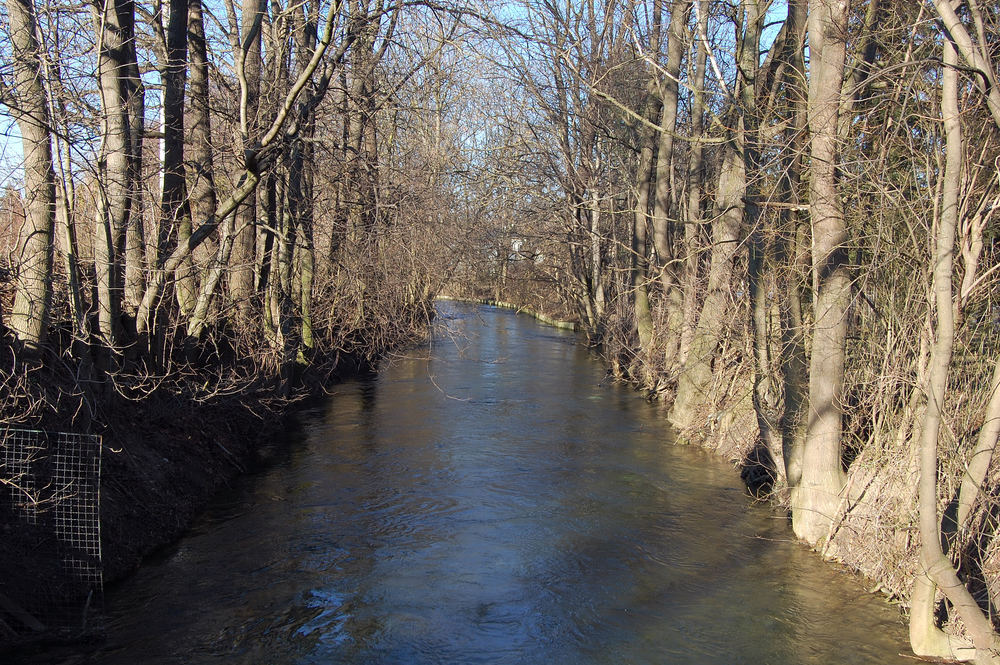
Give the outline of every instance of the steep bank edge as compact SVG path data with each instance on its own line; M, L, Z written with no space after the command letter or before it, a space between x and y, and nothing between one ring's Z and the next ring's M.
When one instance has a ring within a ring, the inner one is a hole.
M200 404L176 395L154 395L144 401L133 403L128 411L116 413L116 424L103 433L103 461L100 503L102 555L105 582L115 582L135 571L146 556L180 538L216 493L239 476L266 463L294 430L293 416L305 405L324 395L324 384L313 383L294 401L278 406L266 404L263 394L234 396ZM334 384L369 371L361 362L342 359L330 382Z

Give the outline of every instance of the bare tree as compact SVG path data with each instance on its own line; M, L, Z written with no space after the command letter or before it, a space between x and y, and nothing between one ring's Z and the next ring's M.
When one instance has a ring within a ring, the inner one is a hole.
M812 265L814 285L814 317L809 375L809 404L807 434L802 456L802 473L798 485L792 488L793 528L797 536L814 545L821 543L830 533L831 524L841 502L845 479L841 464L841 442L847 326L851 292L851 280L848 270L847 246L848 238L836 172L838 161L838 133L847 33L847 4L828 0L810 1L809 28L811 57L808 105L811 169L809 201L812 230Z
M26 349L37 353L45 339L51 304L51 273L53 261L53 236L56 202L46 90L41 77L43 71L36 31L35 11L31 0L8 0L7 5L14 58L15 76L12 107L21 133L24 156L24 200L25 221L17 247L19 258L17 286L14 303L8 319L8 325Z

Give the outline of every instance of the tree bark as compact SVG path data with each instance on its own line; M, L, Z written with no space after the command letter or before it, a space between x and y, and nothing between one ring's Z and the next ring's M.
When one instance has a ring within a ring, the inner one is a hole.
M347 128L346 161L348 184L347 242L349 246L357 247L366 231L373 226L375 217L374 140L374 68L376 60L375 43L379 27L378 13L370 14L367 0L353 0L350 20L358 37L352 48L349 70L349 88L345 105L348 115L345 121Z
M682 289L683 322L679 337L678 362L683 367L693 337L698 317L697 290L700 262L699 240L702 234L701 227L703 223L701 205L704 174L703 144L699 141L704 132L705 85L707 69L707 43L698 39L695 62L691 108L691 135L694 140L691 144L688 164L687 181L688 198L684 229L685 262ZM695 0L698 4L698 22L706 20L707 3L703 0Z
M299 340L300 346L299 359L303 361L303 355L311 353L315 347L312 313L312 298L315 266L314 243L314 208L313 204L315 164L315 152L313 142L315 131L315 118L311 114L305 121L301 131L301 140L299 174L298 200L297 205L299 289L299 315L300 325ZM300 68L304 69L315 48L319 2L308 2L303 9L303 19L298 41L298 57Z
M977 440L977 444L968 462L966 472L963 476L959 496L956 522L960 528L964 528L967 524L986 480L987 473L995 452L1000 432L1000 357L995 363L989 390L990 397L983 422Z
M672 208L671 201L676 195L672 193L674 150L674 134L676 129L679 92L680 68L684 50L684 33L690 10L691 2L679 2L672 5L667 42L667 58L660 86L661 102L660 127L656 163L656 180L653 219L653 242L657 257L666 310L666 324L662 335L665 343L664 366L668 373L672 373L679 354L680 334L683 323L683 297L679 276L682 272L675 263L670 217Z
M18 267L15 296L8 323L11 330L28 351L38 353L45 340L52 298L51 290L53 255L53 235L56 199L49 126L50 121L46 93L41 74L43 70L37 38L34 8L31 0L8 0L7 4L14 61L17 103L12 109L21 134L24 158L24 200L25 221L18 244Z
M164 259L169 247L168 237L176 232L177 242L185 242L191 235L190 209L185 196L184 129L184 95L187 65L188 0L170 0L168 24L166 30L166 61L162 70L163 83L163 153L160 216L160 238L157 264ZM193 308L196 295L194 279L190 272L191 263L189 257L182 264L175 278L175 294L182 313L187 314Z
M840 99L844 73L848 8L843 0L811 0L809 20L811 67L808 96L811 164L810 204L813 244L813 279L817 290L814 299L813 343L810 367L808 426L802 461L801 480L791 491L793 530L797 536L815 547L826 539L840 504L845 478L841 465L841 441L847 329L851 290L847 259L847 231L836 173L839 154L837 143Z
M131 313L135 312L144 290L147 270L158 258L148 250L143 222L142 182L143 144L145 136L145 90L137 59L135 28L135 0L128 0L121 10L126 67L123 71L125 92L124 106L128 125L128 217L123 239L124 249L120 256L124 258L123 277L119 273L119 284L124 286L122 296L125 310Z
M647 236L651 221L650 208L650 192L652 184L656 138L653 125L659 119L661 98L658 92L658 76L654 71L647 82L642 116L646 121L638 125L638 142L639 152L635 175L635 204L633 214L631 279L632 283L634 315L639 344L637 359L642 372L641 381L646 384L651 384L650 353L653 337L653 324L647 284L649 270ZM655 58L659 51L662 10L662 1L655 0L653 22L650 39L650 51Z
M99 161L100 189L94 243L99 328L104 342L108 348L115 349L121 341L121 320L123 279L121 258L123 253L124 237L131 220L132 201L137 189L131 180L135 174L132 156L134 150L129 100L133 91L128 79L131 68L129 43L134 37L134 5L128 0L96 0L95 24L98 35L98 66L102 115L101 133L102 137Z
M189 103L185 126L189 147L186 152L188 201L191 221L208 219L217 205L215 188L209 96L209 68L204 26L202 0L189 0L188 25L187 34L190 66L188 81ZM205 250L206 242L200 250L183 261L179 270L179 292L186 292L189 287L184 283L190 278L193 287L198 288L193 264L206 264L215 253L211 248ZM179 229L178 244L187 243L194 226L189 223ZM197 294L199 300L202 296L209 273L205 273L201 287ZM184 297L188 304L181 303L182 312L191 313L185 309L191 301Z
M768 298L770 267L768 259L773 259L774 243L770 239L773 235L764 225L768 223L760 214L760 181L761 142L759 128L763 117L772 111L769 103L758 94L758 89L766 89L766 85L758 85L760 43L765 14L759 3L751 0L743 3L743 15L744 32L738 44L738 69L740 73L739 102L740 115L737 138L744 161L745 173L752 174L747 183L744 198L744 222L748 235L747 285L750 297L750 325L753 349L753 388L752 399L761 441L775 460L782 454L782 448L779 433L775 386L771 360L771 340L769 328L771 306ZM768 61L775 54L783 54L785 39L775 39L768 55ZM776 481L784 480L784 466L775 465ZM780 32L787 34L787 23Z
M261 22L265 7L264 0L243 0L241 33L243 39L238 56L244 82L241 114L243 151L251 150L260 139L260 125L258 117L262 64L261 53ZM256 192L252 191L238 209L235 222L236 232L233 249L231 253L228 277L230 297L243 320L249 320L251 301L254 291L256 256L257 212Z
M936 315L935 338L928 378L928 395L919 444L919 475L918 496L920 537L921 593L914 595L911 608L910 629L911 646L917 655L968 659L969 654L941 636L934 623L934 586L940 588L959 613L972 638L976 663L991 663L995 636L989 619L983 613L944 552L941 540L937 490L938 462L937 450L955 334L952 285L955 236L959 218L959 201L964 153L958 98L957 53L951 41L945 38L942 81L942 111L946 143L945 166L941 191L941 211L936 241L933 276Z
M808 366L805 345L805 334L802 310L802 294L808 263L801 213L796 209L782 209L779 218L777 261L782 271L778 278L781 301L779 307L781 331L781 350L780 355L784 400L780 421L783 463L786 483L790 487L797 485L801 478L801 464L807 424L806 411L808 396ZM790 35L786 83L792 111L788 145L778 186L781 200L797 207L800 201L801 180L807 123L805 68L803 53L807 14L806 0L791 0L786 27Z
M743 219L743 198L746 188L746 176L743 159L733 141L724 144L724 152L715 205L715 218L712 223L712 248L706 295L694 330L686 359L678 379L677 395L669 416L672 423L680 432L688 432L701 422L698 417L708 416L701 409L711 401L712 364L726 327L726 315L730 299L735 260L739 244L739 234Z
M679 93L680 67L684 51L684 31L690 9L690 2L677 2L672 6L667 42L667 58L659 87L661 111L658 125L664 130L659 132L656 162L656 179L653 224L653 243L661 265L667 264L672 258L670 226L671 194L671 171L673 160L674 134L676 130ZM666 276L674 272L672 268L662 272L665 288L669 288L674 281Z
M748 170L755 168L758 161L756 142L756 74L758 67L760 33L764 19L756 2L747 2L741 10L745 27L738 41L738 60L736 90L731 99L734 114L733 127L723 146L723 157L716 195L715 218L712 223L712 246L707 293L697 319L678 379L677 395L669 418L680 431L687 433L701 423L701 418L713 416L703 411L712 401L713 368L720 344L727 327L725 319L732 289L734 266L740 235L747 224L753 225L756 219L757 207L754 197L748 189ZM705 29L704 7L698 6L699 33ZM693 308L693 292L684 297ZM693 235L696 230L689 213L689 226ZM688 267L689 274L698 270L695 262ZM690 285L696 279L692 274L687 280Z
M639 339L638 357L644 367L649 361L648 355L652 344L653 326L647 287L648 273L648 261L647 232L650 220L649 209L655 135L645 124L640 129L640 150L635 179L636 196L633 214L632 253L632 284L636 326ZM654 89L654 83L652 79L647 87L647 96L645 116L651 120L657 118L659 101Z

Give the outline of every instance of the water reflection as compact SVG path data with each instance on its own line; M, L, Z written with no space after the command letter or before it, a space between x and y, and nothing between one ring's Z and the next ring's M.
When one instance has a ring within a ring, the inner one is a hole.
M661 413L626 388L599 384L604 372L572 336L502 311L448 305L430 346L390 363L376 379L347 384L305 422L306 436L284 462L221 497L189 537L110 596L114 627L108 646L89 658L93 663L797 663L903 663L904 636L897 612L791 541L788 526L763 507L749 505L734 470L702 451L673 447Z

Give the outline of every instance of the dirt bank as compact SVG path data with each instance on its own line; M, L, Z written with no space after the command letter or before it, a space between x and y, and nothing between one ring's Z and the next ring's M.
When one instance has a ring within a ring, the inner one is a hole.
M337 366L320 380L319 374L307 377L305 386L292 401L276 401L270 388L198 402L180 395L155 393L141 401L123 404L103 432L103 457L101 503L101 540L106 582L119 579L135 569L145 555L179 538L215 493L244 472L266 463L295 433L295 413L305 404L322 398L328 386L371 369L354 359L340 358Z
M256 453L264 443L281 436L286 427L287 415L272 407L253 409L248 398L220 400L216 403L193 405L154 397L145 402L135 404L119 415L121 421L104 433L101 503L101 539L106 582L117 579L134 569L145 555L179 537L202 507L217 490L255 463Z

